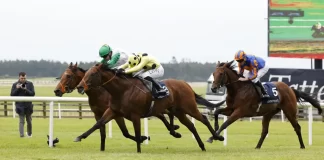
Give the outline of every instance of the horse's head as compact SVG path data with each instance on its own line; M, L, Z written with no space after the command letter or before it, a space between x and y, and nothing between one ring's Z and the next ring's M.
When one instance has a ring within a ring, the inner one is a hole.
M80 94L84 94L84 93L92 88L97 88L104 85L109 82L115 77L116 73L112 70L108 69L107 73L106 71L105 73L103 68L104 68L102 63L98 64L97 64L89 69L85 74L81 81L80 82L77 86L78 91Z
M61 77L60 77L56 79L60 79L60 81L57 85L54 91L55 95L60 97L65 93L71 93L79 83L83 77L86 71L83 69L78 67L76 62L73 66L72 61L67 68L62 74Z
M214 80L211 88L212 92L214 92L215 93L217 89L218 89L225 85L225 86L230 84L234 82L234 78L235 80L236 81L239 77L236 71L234 70L235 66L233 65L232 65L234 61L228 62L229 63L223 62L221 63L218 61L215 72L213 72Z
M316 32L316 25L314 24L311 29L311 31L315 30Z

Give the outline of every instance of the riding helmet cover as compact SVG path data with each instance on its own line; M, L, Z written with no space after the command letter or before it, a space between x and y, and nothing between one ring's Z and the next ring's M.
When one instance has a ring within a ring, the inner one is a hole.
M106 44L105 44L100 48L99 53L100 57L103 57L109 54L112 50L110 46Z

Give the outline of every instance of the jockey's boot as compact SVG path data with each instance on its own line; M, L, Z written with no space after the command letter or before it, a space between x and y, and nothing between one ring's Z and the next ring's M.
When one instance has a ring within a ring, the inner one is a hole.
M156 90L156 91L158 95L162 95L166 94L166 89L163 87L155 80L151 77L148 76L143 79L145 79L151 82L152 82L153 85Z
M269 98L270 97L266 91L264 87L260 81L259 81L256 83L255 84L260 87L262 95L260 96L263 98Z

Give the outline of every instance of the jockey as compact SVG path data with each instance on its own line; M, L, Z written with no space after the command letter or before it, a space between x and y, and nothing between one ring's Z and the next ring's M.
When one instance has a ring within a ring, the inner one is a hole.
M128 73L133 73L133 77L138 76L142 78L151 82L156 89L158 95L161 95L166 93L166 88L161 86L158 82L153 79L161 78L164 74L164 69L160 63L153 57L152 56L147 54L148 53L141 53L137 54L133 53L134 54L129 55L128 62L127 62L121 66L119 68L118 72L123 73L130 74Z
M247 55L243 50L239 50L235 55L234 59L238 62L239 66L239 70L238 74L243 74L244 70L245 69L250 71L250 77L248 78L243 78L241 77L237 80L242 81L246 81L250 80L254 83L261 88L262 95L260 96L263 98L268 98L269 96L260 81L261 77L262 77L267 73L269 69L267 65L266 64L265 60L259 57L257 57L253 55Z
M320 22L317 22L316 25L316 29L321 29L322 27Z
M128 54L123 51L119 49L116 49L112 50L112 49L109 45L105 44L99 49L99 56L102 58L101 63L103 63L105 67L112 68L116 68L120 66L128 61Z

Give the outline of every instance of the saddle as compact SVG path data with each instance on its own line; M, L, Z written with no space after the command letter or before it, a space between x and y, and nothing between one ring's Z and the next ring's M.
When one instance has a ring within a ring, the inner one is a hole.
M137 78L142 82L147 89L151 92L153 100L154 99L162 99L169 96L169 91L167 87L163 81L158 81L156 80L160 85L163 89L164 91L160 92L162 91L158 92L158 91L151 82L142 78L138 77L135 78Z

